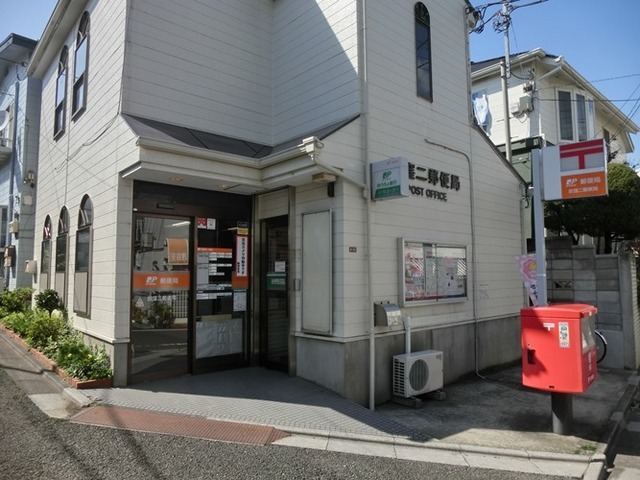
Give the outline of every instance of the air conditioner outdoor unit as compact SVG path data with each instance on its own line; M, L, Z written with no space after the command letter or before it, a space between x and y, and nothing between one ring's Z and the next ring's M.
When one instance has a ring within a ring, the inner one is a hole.
M19 222L18 220L14 220L10 222L9 223L9 232L14 234L19 232Z
M435 350L426 350L407 354L395 355L393 358L393 394L402 397L407 398L441 389L443 386L443 352Z

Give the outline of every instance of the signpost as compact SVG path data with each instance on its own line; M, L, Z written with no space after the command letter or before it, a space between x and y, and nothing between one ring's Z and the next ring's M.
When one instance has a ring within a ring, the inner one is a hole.
M573 199L608 195L607 178L607 159L604 139L569 144L532 150L532 168L534 220L537 273L538 306L548 306L546 270L546 257L544 235L544 220L543 201ZM551 393L553 432L564 435L569 434L573 413L571 394Z
M386 200L395 198L406 197L410 195L408 180L408 163L407 159L400 157L396 157L377 162L371 164L371 198L376 201L379 200Z
M543 184L543 200L563 200L608 195L607 180L607 167L604 139L550 147L542 148L543 162L542 166Z

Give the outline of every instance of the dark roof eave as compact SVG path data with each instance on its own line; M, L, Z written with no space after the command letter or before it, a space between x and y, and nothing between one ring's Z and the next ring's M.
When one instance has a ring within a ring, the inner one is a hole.
M174 144L178 147L187 147L203 149L212 152L219 152L240 157L259 159L275 155L300 145L303 139L312 136L316 137L321 140L344 127L360 116L356 115L341 121L326 126L303 135L297 136L288 141L272 146L194 129L175 125L129 114L122 114L125 120L135 135L141 138Z

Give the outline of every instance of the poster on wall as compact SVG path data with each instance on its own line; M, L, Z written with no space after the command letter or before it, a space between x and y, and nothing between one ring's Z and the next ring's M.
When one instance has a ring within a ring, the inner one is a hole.
M403 239L399 239L400 269L400 295L402 305L448 301L464 301L467 296L467 283L466 246L442 245Z

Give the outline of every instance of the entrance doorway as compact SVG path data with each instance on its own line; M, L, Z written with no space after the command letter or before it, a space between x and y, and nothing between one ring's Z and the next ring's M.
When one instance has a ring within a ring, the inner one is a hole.
M288 216L284 216L262 221L261 284L261 326L260 330L261 358L262 362L266 367L283 371L288 371L289 356L289 294L288 290L289 256L288 225Z
M135 228L132 281L130 377L133 382L162 377L188 373L188 338L191 297L190 293L191 273L189 252L191 224L189 218L152 216L139 214L134 216Z
M252 197L143 182L135 182L133 208L131 316L130 326L129 383L135 383L149 379L241 367L250 364L249 354L251 299L251 233Z

